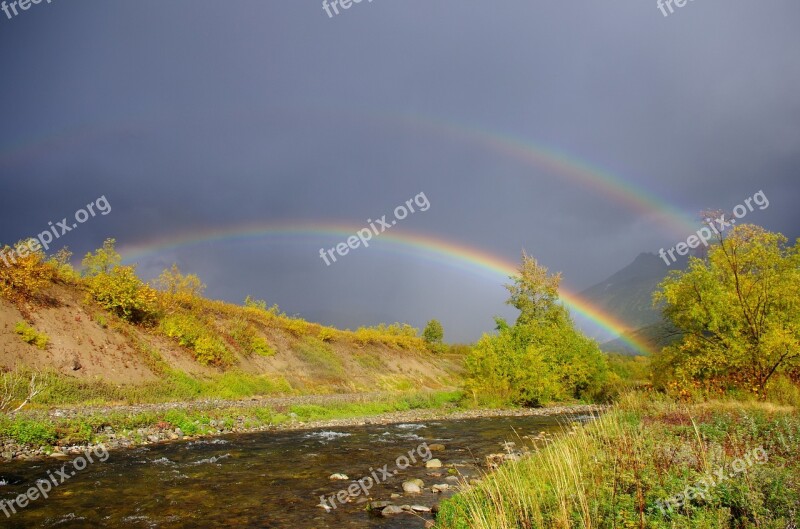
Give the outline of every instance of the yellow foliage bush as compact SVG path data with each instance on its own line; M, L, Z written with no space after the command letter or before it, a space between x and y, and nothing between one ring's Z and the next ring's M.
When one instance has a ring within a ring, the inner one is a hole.
M336 330L332 328L326 327L322 327L318 334L318 338L324 342L329 342L333 341L336 337Z
M50 284L54 276L54 268L46 263L44 254L41 250L30 252L28 247L20 243L15 250L6 245L1 249L2 259L0 263L0 295L11 301L18 303L34 300L39 293ZM25 247L22 253L17 249Z
M154 318L156 311L156 291L141 281L136 275L134 267L128 266L115 266L107 273L100 273L86 279L86 286L91 297L107 310L130 322L138 323L145 322Z
M192 349L197 361L205 365L212 365L222 367L232 365L234 360L233 354L226 346L203 321L189 314L170 314L163 318L159 328L163 334L175 340L182 346Z
M299 337L308 334L309 323L304 320L291 318L290 319L286 319L282 322L285 330L294 336Z

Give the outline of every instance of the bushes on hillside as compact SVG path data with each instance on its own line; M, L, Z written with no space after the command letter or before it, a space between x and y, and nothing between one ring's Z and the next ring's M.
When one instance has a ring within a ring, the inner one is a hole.
M19 335L23 341L29 344L34 345L41 350L45 350L49 341L49 337L44 333L39 332L34 328L24 322L18 322L15 326L15 333Z
M201 297L206 287L196 274L182 274L176 263L171 268L163 271L160 275L154 282L155 287L161 292L160 300L166 309L172 309L179 305L188 306L196 299Z
M373 327L359 327L354 333L353 337L356 342L361 345L376 344L381 344L402 349L424 348L426 344L419 336L419 330L407 324L394 323L390 325L380 324Z
M192 349L196 358L201 364L221 367L231 365L234 359L232 353L213 330L205 323L193 315L187 314L168 314L161 320L159 328L163 334L177 341L180 345Z
M238 319L233 326L231 335L234 340L242 349L245 355L249 355L254 354L266 357L276 355L275 351L263 337L259 335L257 330L254 326L243 319Z
M107 310L132 323L141 323L153 320L156 314L156 291L141 281L135 273L135 266L121 266L121 256L116 252L114 239L107 239L102 248L93 253L88 253L83 260L86 287L91 297Z
M44 253L36 240L22 241L14 248L7 246L0 247L0 255L2 259L0 263L0 295L14 303L30 302L36 299L39 295L51 282L54 276L54 269L46 262Z

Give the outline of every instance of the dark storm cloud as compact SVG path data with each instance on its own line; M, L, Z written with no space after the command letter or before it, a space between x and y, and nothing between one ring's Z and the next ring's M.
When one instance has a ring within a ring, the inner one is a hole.
M800 34L795 30L800 8L796 1L696 0L666 19L650 1L376 2L360 4L330 20L318 2L56 2L40 5L9 21L0 13L0 65L4 81L0 135L0 241L27 237L105 193L114 208L111 214L84 224L63 241L81 254L113 235L124 246L183 233L248 223L334 220L360 225L424 190L432 208L397 227L482 248L514 261L525 247L577 290L605 278L644 252L684 240L683 228L663 224L583 184L452 131L458 124L536 142L615 174L637 188L692 215L704 207L730 208L762 188L772 203L752 221L797 237L798 171L800 167ZM338 242L304 237L291 242L264 239L180 249L142 259L140 271L149 278L173 260L204 278L212 295L239 302L248 293L280 304L289 312L347 327L398 319L420 325L431 316L443 319L450 338L471 339L492 328L492 314L509 314L500 283L374 247L328 268L317 258L320 245ZM413 115L448 122L451 128L425 125Z

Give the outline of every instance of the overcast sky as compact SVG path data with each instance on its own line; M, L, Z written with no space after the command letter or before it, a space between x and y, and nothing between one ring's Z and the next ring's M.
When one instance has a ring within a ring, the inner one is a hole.
M397 223L392 232L432 237L515 261L523 248L563 276L565 286L577 291L605 279L642 253L672 246L689 235L680 223L637 207L624 192L611 193L501 143L506 138L556 152L565 159L615 176L624 188L693 217L702 208L730 208L762 189L771 202L769 208L750 213L748 220L797 238L800 196L800 4L795 0L694 0L665 18L653 0L364 1L330 18L317 0L238 0L104 1L52 0L8 16L0 12L0 74L3 80L0 126L0 241L11 242L37 233L104 194L113 208L110 214L93 218L60 238L79 256L113 236L123 249L209 230L273 223L366 225L423 191L431 207ZM475 273L466 267L378 240L326 266L318 252L342 242L342 237L298 234L211 242L167 250L138 258L140 275L151 277L173 262L203 278L211 296L240 303L248 293L306 318L345 327L402 320L420 327L433 316L442 320L449 340L472 340L492 328L495 313L509 316L501 277Z

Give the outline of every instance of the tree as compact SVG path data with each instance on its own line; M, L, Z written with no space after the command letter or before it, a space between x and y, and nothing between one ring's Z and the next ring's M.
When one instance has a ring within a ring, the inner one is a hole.
M559 274L551 274L533 258L523 253L519 274L507 288L510 293L508 303L521 311L513 327L500 318L495 319L497 334L483 336L467 356L467 389L476 397L480 395L499 402L510 402L538 407L548 401L601 396L608 374L607 364L597 344L579 332L558 297Z
M84 277L92 277L103 273L107 274L115 267L121 265L121 255L115 250L115 239L109 238L104 241L102 248L98 249L93 253L87 253L82 262Z
M542 323L559 321L569 317L566 309L560 304L558 291L561 279L561 273L549 275L546 267L540 265L536 259L522 252L522 263L517 276L513 277L513 283L504 286L511 293L506 303L513 306L520 311L517 324Z
M423 338L428 345L441 345L444 337L444 332L442 324L437 319L432 319L427 324L423 331Z
M662 384L667 382L666 377L685 387L690 384L721 389L732 387L744 388L764 398L767 385L775 374L800 367L800 241L791 248L784 236L753 225L739 225L710 247L706 260L691 257L687 271L673 271L661 284L654 296L654 303L663 307L663 313L680 331L683 339L663 349L654 362Z

